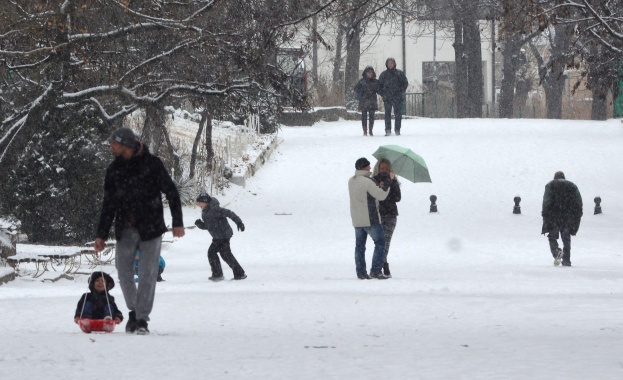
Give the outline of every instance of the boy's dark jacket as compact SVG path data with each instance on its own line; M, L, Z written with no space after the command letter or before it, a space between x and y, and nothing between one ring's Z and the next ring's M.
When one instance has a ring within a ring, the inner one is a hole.
M116 157L106 170L102 211L97 232L97 238L107 239L113 220L115 224L115 238L119 240L123 229L130 225L135 226L138 230L141 240L145 241L157 238L167 231L163 215L162 193L166 195L172 215L172 227L183 227L181 201L176 187L160 159L150 153L142 143L138 142L134 150L135 154L128 161L121 157Z
M118 317L122 322L123 318L123 314L119 310L112 295L108 294L107 298L106 292L98 293L94 288L95 280L100 277L104 277L107 291L109 291L115 286L114 281L111 276L104 272L94 272L88 279L90 293L84 293L79 300L74 317L81 317L85 300L92 303L92 312L89 318L92 319L102 319L105 317L104 312L106 306L110 304L113 314L112 319Z
M229 239L233 236L233 232L227 220L228 216L235 222L239 229L244 230L244 226L241 219L233 212L227 209L220 207L220 203L216 198L212 197L207 206L202 209L202 220L197 220L195 224L201 229L207 229L213 239L222 240Z

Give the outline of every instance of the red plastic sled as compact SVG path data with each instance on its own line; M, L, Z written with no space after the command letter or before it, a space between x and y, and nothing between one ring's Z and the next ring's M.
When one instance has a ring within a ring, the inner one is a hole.
M103 332L108 333L113 332L116 324L114 320L110 319L89 319L84 318L77 320L81 330L85 333L98 332Z

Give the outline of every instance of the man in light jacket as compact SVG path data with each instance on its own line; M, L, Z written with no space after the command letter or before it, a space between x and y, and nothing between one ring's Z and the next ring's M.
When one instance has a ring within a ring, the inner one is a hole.
M356 271L358 279L388 279L381 271L384 261L385 238L378 207L378 202L387 198L390 189L386 186L380 187L370 176L370 162L365 158L361 158L356 161L355 166L356 171L354 176L350 178L348 183L350 199L350 210L356 238L355 257ZM365 257L366 241L369 234L375 244L370 275L367 275Z

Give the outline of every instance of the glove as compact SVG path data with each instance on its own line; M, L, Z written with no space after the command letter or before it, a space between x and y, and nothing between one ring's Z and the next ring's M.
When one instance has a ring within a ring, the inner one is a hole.
M242 222L238 224L237 225L238 231L239 231L243 232L245 229L245 227L243 223Z
M195 224L198 228L203 229L205 229L205 225L204 223L201 219L197 219L195 222Z

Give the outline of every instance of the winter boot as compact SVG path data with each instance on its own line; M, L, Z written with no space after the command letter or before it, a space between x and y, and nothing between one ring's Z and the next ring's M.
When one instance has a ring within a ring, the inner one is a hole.
M557 248L556 253L554 256L555 259L554 264L556 266L558 266L560 263L562 258L563 252L563 250L559 248Z
M383 267L383 272L386 277L391 278L391 275L388 263L386 262Z
M372 136L373 136L373 128L374 124L373 120L370 120L369 127L369 135Z
M128 320L125 327L126 333L131 334L137 333L136 332L138 328L137 322L136 315L135 311L130 311L129 314Z
M141 319L137 321L137 327L138 325L137 332L136 330L137 335L149 335L150 331L148 329L148 324L145 320Z
M367 136L367 125L366 127L365 122L362 126L363 130L363 135L366 136Z

